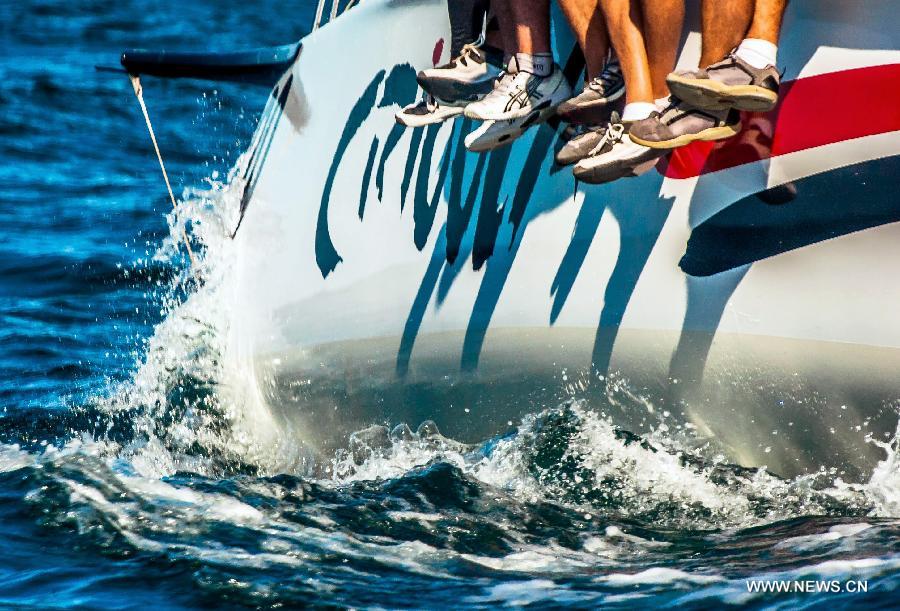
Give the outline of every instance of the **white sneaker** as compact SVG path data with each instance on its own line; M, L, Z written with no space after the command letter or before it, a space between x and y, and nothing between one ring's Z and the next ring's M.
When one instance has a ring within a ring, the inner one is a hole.
M572 172L577 180L592 184L603 184L628 176L638 176L648 171L654 167L658 158L664 155L667 151L659 149L654 149L637 144L630 139L625 126L620 122L608 126L603 137L586 158L582 159L575 164Z
M397 123L410 127L420 127L440 122L461 115L464 107L444 104L429 94L425 94L421 100L405 107L394 115Z
M423 70L417 74L417 81L423 90L439 99L449 102L467 103L476 101L493 90L495 80L502 74L502 53L486 51L476 45L465 45L459 57L453 59L447 64Z
M526 117L534 111L553 109L572 96L571 89L559 67L554 65L552 73L544 78L517 69L514 57L510 62L508 71L501 76L493 90L482 99L465 107L465 116L472 119L501 121Z

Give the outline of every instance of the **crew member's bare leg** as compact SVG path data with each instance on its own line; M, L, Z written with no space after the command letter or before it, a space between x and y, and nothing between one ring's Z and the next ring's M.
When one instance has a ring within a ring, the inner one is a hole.
M755 0L729 0L725 3L721 0L701 0L701 11L702 46L699 67L706 67L725 58L727 54L737 47L745 37L754 15Z
M503 50L505 58L505 64L516 50L516 37L514 24L512 14L510 11L509 0L491 0L491 12L496 20L498 28L488 32L487 43Z
M620 62L626 85L626 104L639 103L653 103L654 98L646 47L644 43L642 14L638 0L600 0L607 24L610 40Z
M669 95L666 77L675 67L684 19L685 8L683 0L641 0L644 39L649 65L649 72L654 99L660 99Z
M485 34L485 42L486 44L499 49L505 49L505 42L500 29L488 29Z
M513 24L513 30L516 42L516 52L531 55L551 53L550 42L550 33L549 0L508 0L509 9Z
M666 96L665 72L661 71L662 83L654 83L648 53L648 25L641 7L643 0L600 0L606 18L610 39L621 66L625 84L625 104L620 121L605 128L602 138L588 156L575 164L573 174L578 180L595 184L605 183L625 177L640 175L650 170L663 153L637 143L630 138L627 128L634 123L651 117L657 109L656 98ZM680 29L684 8L676 6L681 0L649 0L663 4L663 8L652 7L649 15L654 21L650 29L661 39L653 42L654 53L660 53L651 62L655 68L660 61L673 64L680 33L662 32L664 28ZM675 24L661 13L664 9L674 10Z
M774 66L777 62L777 47L783 16L788 0L756 0L755 8L752 22L746 36L737 47L736 56L751 66L757 69L763 69L769 66Z
M705 67L722 60L745 39L763 40L777 46L787 0L730 0L726 3L719 0L702 0L701 5L702 37L702 47L699 65Z
M586 75L588 81L599 75L603 69L609 52L609 40L605 21L598 0L558 0L559 5L569 24L575 36L576 41L584 53L586 65Z
M585 57L585 86L579 94L559 106L557 114L563 121L577 125L598 126L607 124L612 112L621 110L625 91L622 71L616 57L610 54L610 45L606 22L599 0L557 0ZM561 151L556 161L562 165L573 163L584 156L594 148L591 142L599 141L600 135L588 133L576 142L570 141L572 150Z
M507 58L516 51L516 44L514 24L509 5L509 0L492 0L490 4L493 15L496 20L499 27L495 30L489 30L486 38L486 42L491 45L503 49Z
M783 17L787 4L787 0L756 0L755 9L753 15L753 19L745 38L765 40L773 44L777 45L779 39Z

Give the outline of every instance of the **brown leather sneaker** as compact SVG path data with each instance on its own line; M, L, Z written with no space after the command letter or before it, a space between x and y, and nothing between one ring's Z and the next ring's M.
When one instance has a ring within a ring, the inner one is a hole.
M713 141L729 138L737 134L741 128L740 114L736 109L702 110L673 99L669 106L661 112L654 112L646 119L635 122L631 126L629 132L632 142L655 149L668 149L680 147L695 141Z
M694 107L711 110L719 110L734 108L739 110L764 112L772 109L777 101L780 82L780 74L774 66L757 69L743 61L732 52L727 58L702 70L672 72L666 79L672 94Z

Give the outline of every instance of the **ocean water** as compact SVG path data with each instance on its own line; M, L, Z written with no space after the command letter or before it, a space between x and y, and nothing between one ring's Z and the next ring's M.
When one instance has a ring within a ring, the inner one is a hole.
M293 42L307 29L314 7L308 0L267 3L81 0L34 0L0 5L0 407L0 608L400 608L614 608L825 607L896 608L900 603L900 461L896 439L881 445L885 456L865 481L849 484L824 471L791 480L736 466L687 446L663 426L643 439L620 429L578 398L535 412L512 434L465 446L430 429L364 432L318 476L306 475L290 458L291 439L279 440L276 450L255 442L242 431L241 372L230 367L225 338L231 321L227 292L232 251L224 229L233 225L238 203L229 179L249 142L269 91L248 86L145 79L145 95L183 214L174 218L131 87L123 75L94 71L94 65L115 66L122 48L225 49ZM750 592L756 582L801 582L816 592ZM190 271L180 236L187 231L199 263Z

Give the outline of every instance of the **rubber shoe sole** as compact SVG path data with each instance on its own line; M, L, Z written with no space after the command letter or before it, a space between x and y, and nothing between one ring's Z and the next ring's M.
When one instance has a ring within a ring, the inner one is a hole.
M629 135L632 141L645 147L656 149L672 149L684 146L696 141L715 141L727 139L732 137L739 133L742 127L740 122L736 123L738 124L707 128L695 134L684 134L670 140L660 141L651 141L642 139L632 134Z
M713 79L697 79L675 74L671 74L666 78L672 95L697 108L712 110L734 109L755 112L766 112L773 109L778 99L778 94L768 89L754 85L727 85Z
M462 115L463 111L463 107L457 107L443 106L438 112L421 115L411 115L400 112L395 114L395 119L398 124L412 128L421 127L442 122L456 117Z
M613 164L588 168L584 168L580 163L575 165L573 169L573 174L575 178L582 182L589 184L606 184L627 177L636 177L644 174L651 170L658 162L658 157L633 166L630 162L624 161L619 161Z
M554 114L554 108L550 108L540 111L536 111L522 119L501 122L493 121L487 121L477 129L467 135L464 142L467 150L478 153L490 151L512 143L526 132L529 127L544 122ZM501 125L498 129L493 129L499 123L508 123L507 127Z

